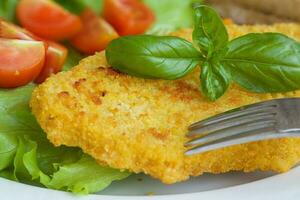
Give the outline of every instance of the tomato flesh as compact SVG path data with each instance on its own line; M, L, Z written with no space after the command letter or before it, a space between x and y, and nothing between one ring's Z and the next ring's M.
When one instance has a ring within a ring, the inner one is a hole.
M42 70L38 76L35 80L35 83L40 83L44 82L47 78L51 76L51 74L55 74L59 72L62 68L64 64L67 57L68 51L65 47L57 43L52 42L48 42L48 48L46 54L45 62L44 66Z
M15 39L28 40L32 40L30 41L36 40L44 42L46 51L46 56L44 65L42 70L38 76L35 80L36 83L41 83L45 81L50 75L54 73L58 73L61 69L62 68L67 56L68 50L64 46L54 42L48 41L46 41L34 35L28 31L22 28L10 23L3 20L0 20L0 38Z
M97 16L94 12L89 9L86 9L81 15L81 19L83 23L83 27L79 33L74 36L71 40L71 43L79 50L84 53L89 54L93 54L97 51L101 51L105 49L108 44L114 39L118 37L119 37L117 33L112 26L105 21L105 20L100 17Z
M104 0L104 17L117 31L121 35L130 35L141 34L145 32L153 23L155 19L153 12L144 4L138 0Z
M34 40L34 38L35 36L26 30L22 28L10 23L0 19L0 36L1 38L14 39L32 40Z
M50 0L21 0L17 7L17 16L21 24L25 28L38 36L51 40L60 40L69 38L75 34L80 30L82 25L79 17L72 14L54 2Z
M45 54L45 48L43 42L35 41L17 40L11 39L6 39L0 38L0 88L12 88L25 85L30 82L34 80L40 72L44 64Z
M36 41L43 41L46 49L47 49L48 45L43 39L20 27L6 21L0 19L0 38L13 39L27 40Z

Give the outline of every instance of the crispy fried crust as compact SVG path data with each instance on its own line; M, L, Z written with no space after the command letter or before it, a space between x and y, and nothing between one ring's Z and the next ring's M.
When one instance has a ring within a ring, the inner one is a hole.
M281 139L258 142L230 147L190 157L183 157L184 149L183 145L186 140L184 136L189 124L221 112L244 105L269 99L283 97L300 97L300 91L283 94L256 94L247 92L233 84L228 92L222 98L215 102L209 102L202 97L199 91L199 71L195 71L183 79L174 81L156 80L145 80L118 73L108 67L103 52L85 59L70 72L63 72L51 77L34 91L31 102L32 111L40 124L47 134L50 141L56 145L78 146L101 163L115 168L126 169L136 173L143 172L169 184L185 180L192 176L198 176L205 172L216 173L222 173L232 170L242 170L246 172L259 169L283 172L289 169L300 160L300 139ZM269 26L239 26L233 25L228 27L231 37L235 37L250 32L261 32L266 31L281 32L300 40L300 25L281 25ZM184 30L173 34L191 40L191 30Z

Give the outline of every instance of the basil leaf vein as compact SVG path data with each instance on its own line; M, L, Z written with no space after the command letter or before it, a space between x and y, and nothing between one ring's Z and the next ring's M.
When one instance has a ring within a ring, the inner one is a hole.
M229 86L230 82L230 76L226 69L219 63L204 62L202 66L201 75L200 77L201 81L201 90L204 95L211 100L214 101L219 98L225 93Z
M210 7L201 5L195 8L195 27L193 33L193 38L194 42L207 57L210 57L211 54L216 51L223 49L227 46L229 39L229 38L225 25L224 25L222 20L216 11L215 11L211 8Z
M109 64L116 69L127 74L144 78L163 79L177 79L183 77L197 66L202 59L200 52L195 49L191 43L183 39L171 36L158 36L142 35L140 36L130 36L122 37L112 41L106 49L106 56Z
M252 92L286 92L298 89L300 88L300 44L296 41L284 35L277 33L251 33L236 39L230 42L228 52L226 56L221 62L224 66L230 70L233 80L243 87Z

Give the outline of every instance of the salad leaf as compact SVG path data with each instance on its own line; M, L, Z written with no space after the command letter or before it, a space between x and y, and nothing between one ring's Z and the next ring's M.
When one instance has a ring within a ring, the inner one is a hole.
M71 69L72 67L76 66L79 62L81 60L86 56L82 54L75 49L68 43L67 42L63 45L68 48L68 55L66 60L64 64L63 71L67 71Z
M229 44L229 50L225 58L220 62L228 69L230 69L233 80L243 87L250 91L257 92L285 92L299 89L300 77L300 43L282 34L276 33L251 33L233 40Z
M28 104L32 90L36 87L32 84L27 86L13 90L0 90L0 162L0 176L14 180L37 185L42 185L50 188L66 190L81 194L85 194L101 190L115 180L119 180L127 177L129 173L101 166L88 156L84 154L79 148L62 147L55 147L51 144L31 113ZM59 181L61 178L69 179L67 182L65 179L64 185ZM92 176L90 172L95 172Z
M103 0L82 0L82 1L86 6L87 7L91 8L92 9L99 15L102 13L103 7Z
M85 155L77 162L64 165L56 165L60 169L54 175L48 186L51 188L60 189L67 187L71 191L76 193L87 194L96 192L101 190L109 186L112 180L121 180L127 177L129 173L120 171L107 167L101 167L90 157Z
M67 0L54 0L66 9L71 12L78 15L79 14L86 8L88 7L95 11L98 14L100 14L102 10L102 8L103 0Z
M139 36L128 36L119 38L112 41L106 49L106 56L109 64L118 70L128 74L145 78L177 79L184 76L196 67L201 59L201 54L195 49L191 43L183 39L171 36L158 36L143 35Z
M148 32L148 34L165 35L180 28L192 27L194 23L193 7L192 5L196 3L201 4L204 0L142 0L154 11L156 18L156 22L153 26Z
M85 8L86 6L82 0L66 0L68 1L62 0L54 0L54 1L62 6L67 10L72 13L75 14L79 15Z
M14 22L16 21L15 12L16 7L19 0L1 0L0 3L0 18L2 18L8 21Z

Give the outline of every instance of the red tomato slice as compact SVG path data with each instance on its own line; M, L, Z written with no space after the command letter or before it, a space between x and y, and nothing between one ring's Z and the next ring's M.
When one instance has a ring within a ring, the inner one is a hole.
M35 80L36 83L41 83L45 81L51 74L55 74L59 72L62 68L64 64L67 57L68 51L65 47L57 43L52 42L48 42L48 46L49 44L46 54L46 58L44 66L42 70L38 76Z
M6 39L0 38L0 88L12 88L25 85L30 82L34 80L40 72L44 64L45 54L45 48L43 42L35 41L17 40L11 39Z
M41 83L53 73L58 73L61 69L66 59L68 50L63 46L54 42L46 41L34 35L28 31L22 28L10 23L0 19L0 38L15 39L28 40L32 40L30 41L36 40L44 42L46 51L46 56L44 66L42 70L38 76L35 80L36 83Z
M1 19L0 20L0 38L13 39L28 40L43 41L46 49L47 49L48 45L43 39L20 27L8 22Z
M50 0L21 0L17 7L17 16L22 26L33 33L43 38L54 40L60 40L69 38L75 34L80 30L82 25L79 17L76 16L70 13L54 2Z
M31 40L35 40L34 38L35 36L31 33L30 32L15 25L5 21L1 19L0 20L0 36L1 38L14 39Z
M71 43L79 50L84 53L89 54L93 54L97 51L101 51L105 49L108 44L114 39L118 37L119 37L117 33L111 25L109 24L103 19L97 16L94 12L89 9L86 9L81 15L81 19L83 23L83 27L79 33L74 36L71 40Z
M153 12L144 4L138 0L104 0L104 17L117 31L121 35L128 35L141 34L145 32L153 23L155 19Z

